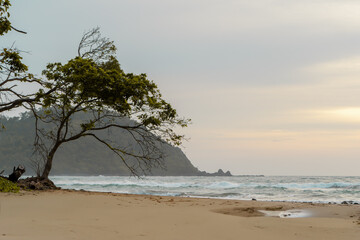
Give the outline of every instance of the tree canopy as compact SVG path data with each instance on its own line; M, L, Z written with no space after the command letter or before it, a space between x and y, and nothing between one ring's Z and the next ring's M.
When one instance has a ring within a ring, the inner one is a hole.
M9 0L0 0L0 35L4 35L5 34L11 30L11 23L9 19L10 16L9 9L11 5Z
M27 72L28 70L28 66L22 62L22 58L20 54L20 51L13 46L3 48L0 52L0 113L22 106L25 103L31 103L38 99L39 95L32 93L23 93L17 89L19 84L31 84L35 83L41 86L43 82L39 79L35 78L33 74ZM10 16L9 9L11 5L9 0L0 0L0 35L1 37L12 30L22 33L27 33L13 27L9 19Z
M85 137L92 137L103 144L120 158L134 175L144 173L155 165L161 165L162 154L159 146L163 141L175 145L180 145L184 136L176 134L173 130L175 126L185 127L190 121L179 117L175 109L167 102L163 98L156 84L147 78L146 74L125 73L121 68L115 56L116 48L111 40L101 37L99 27L85 33L79 45L78 56L72 59L65 64L59 63L50 63L42 73L46 78L45 90L50 94L42 95L42 110L33 109L34 114L38 117L37 126L37 135L35 144L37 153L41 156L38 167L42 177L47 178L50 172L55 153L62 144ZM97 133L104 130L115 131L117 129L122 129L133 138L140 147L136 150L120 146ZM51 130L40 128L43 123L52 126ZM76 115L86 113L87 119L79 119ZM130 165L125 156L131 156L134 160ZM124 124L124 119L132 119ZM43 94L43 89L39 94Z

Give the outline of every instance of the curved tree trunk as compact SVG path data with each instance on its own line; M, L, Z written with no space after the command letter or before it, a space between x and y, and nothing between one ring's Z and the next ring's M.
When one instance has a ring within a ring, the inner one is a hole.
M47 162L46 163L44 167L43 174L42 172L41 178L48 179L49 174L51 170L52 166L53 157L48 156Z
M48 155L46 163L44 167L43 174L42 172L41 178L46 179L48 179L48 177L50 173L52 166L53 158L57 150L61 144L61 141L54 146Z

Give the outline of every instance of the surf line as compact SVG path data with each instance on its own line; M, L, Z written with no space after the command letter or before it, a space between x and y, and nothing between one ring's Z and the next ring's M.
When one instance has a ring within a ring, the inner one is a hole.
M313 216L312 212L308 210L298 209L290 209L292 210L281 211L277 211L261 210L257 210L260 212L264 214L265 214L266 217L271 217L290 218L304 218Z

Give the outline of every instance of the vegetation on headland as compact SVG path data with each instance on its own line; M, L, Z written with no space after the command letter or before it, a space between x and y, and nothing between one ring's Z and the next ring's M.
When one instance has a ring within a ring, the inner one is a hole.
M57 159L54 163L52 175L131 175L131 173L122 162L118 160L117 156L99 143L90 139L84 139L62 146L57 154ZM21 117L16 117L10 118L0 117L0 122L7 126L6 131L1 131L0 136L1 168L7 171L12 169L13 165L19 163L23 164L27 170L26 174L31 175L35 174L32 168L32 162L28 160L32 157L32 150L31 146L34 135L33 125L35 120L30 114L23 113ZM175 176L215 176L204 172L201 172L193 165L180 148L172 146L168 144L162 144L163 160L163 168L159 167L152 168L146 175ZM136 145L130 137L119 133L114 132L109 135L106 131L103 134L117 141L118 144L129 147L136 147Z

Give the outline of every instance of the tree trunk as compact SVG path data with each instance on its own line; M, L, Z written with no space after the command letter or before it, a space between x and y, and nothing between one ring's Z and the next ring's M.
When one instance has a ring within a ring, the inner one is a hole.
M44 167L43 174L42 172L41 178L48 179L48 177L50 173L52 167L53 155L52 156L48 156L47 161Z
M50 173L52 166L53 158L55 154L55 153L60 145L61 145L61 143L57 143L53 148L48 155L46 164L45 164L43 172L41 176L41 178L46 179L48 179L48 177Z

